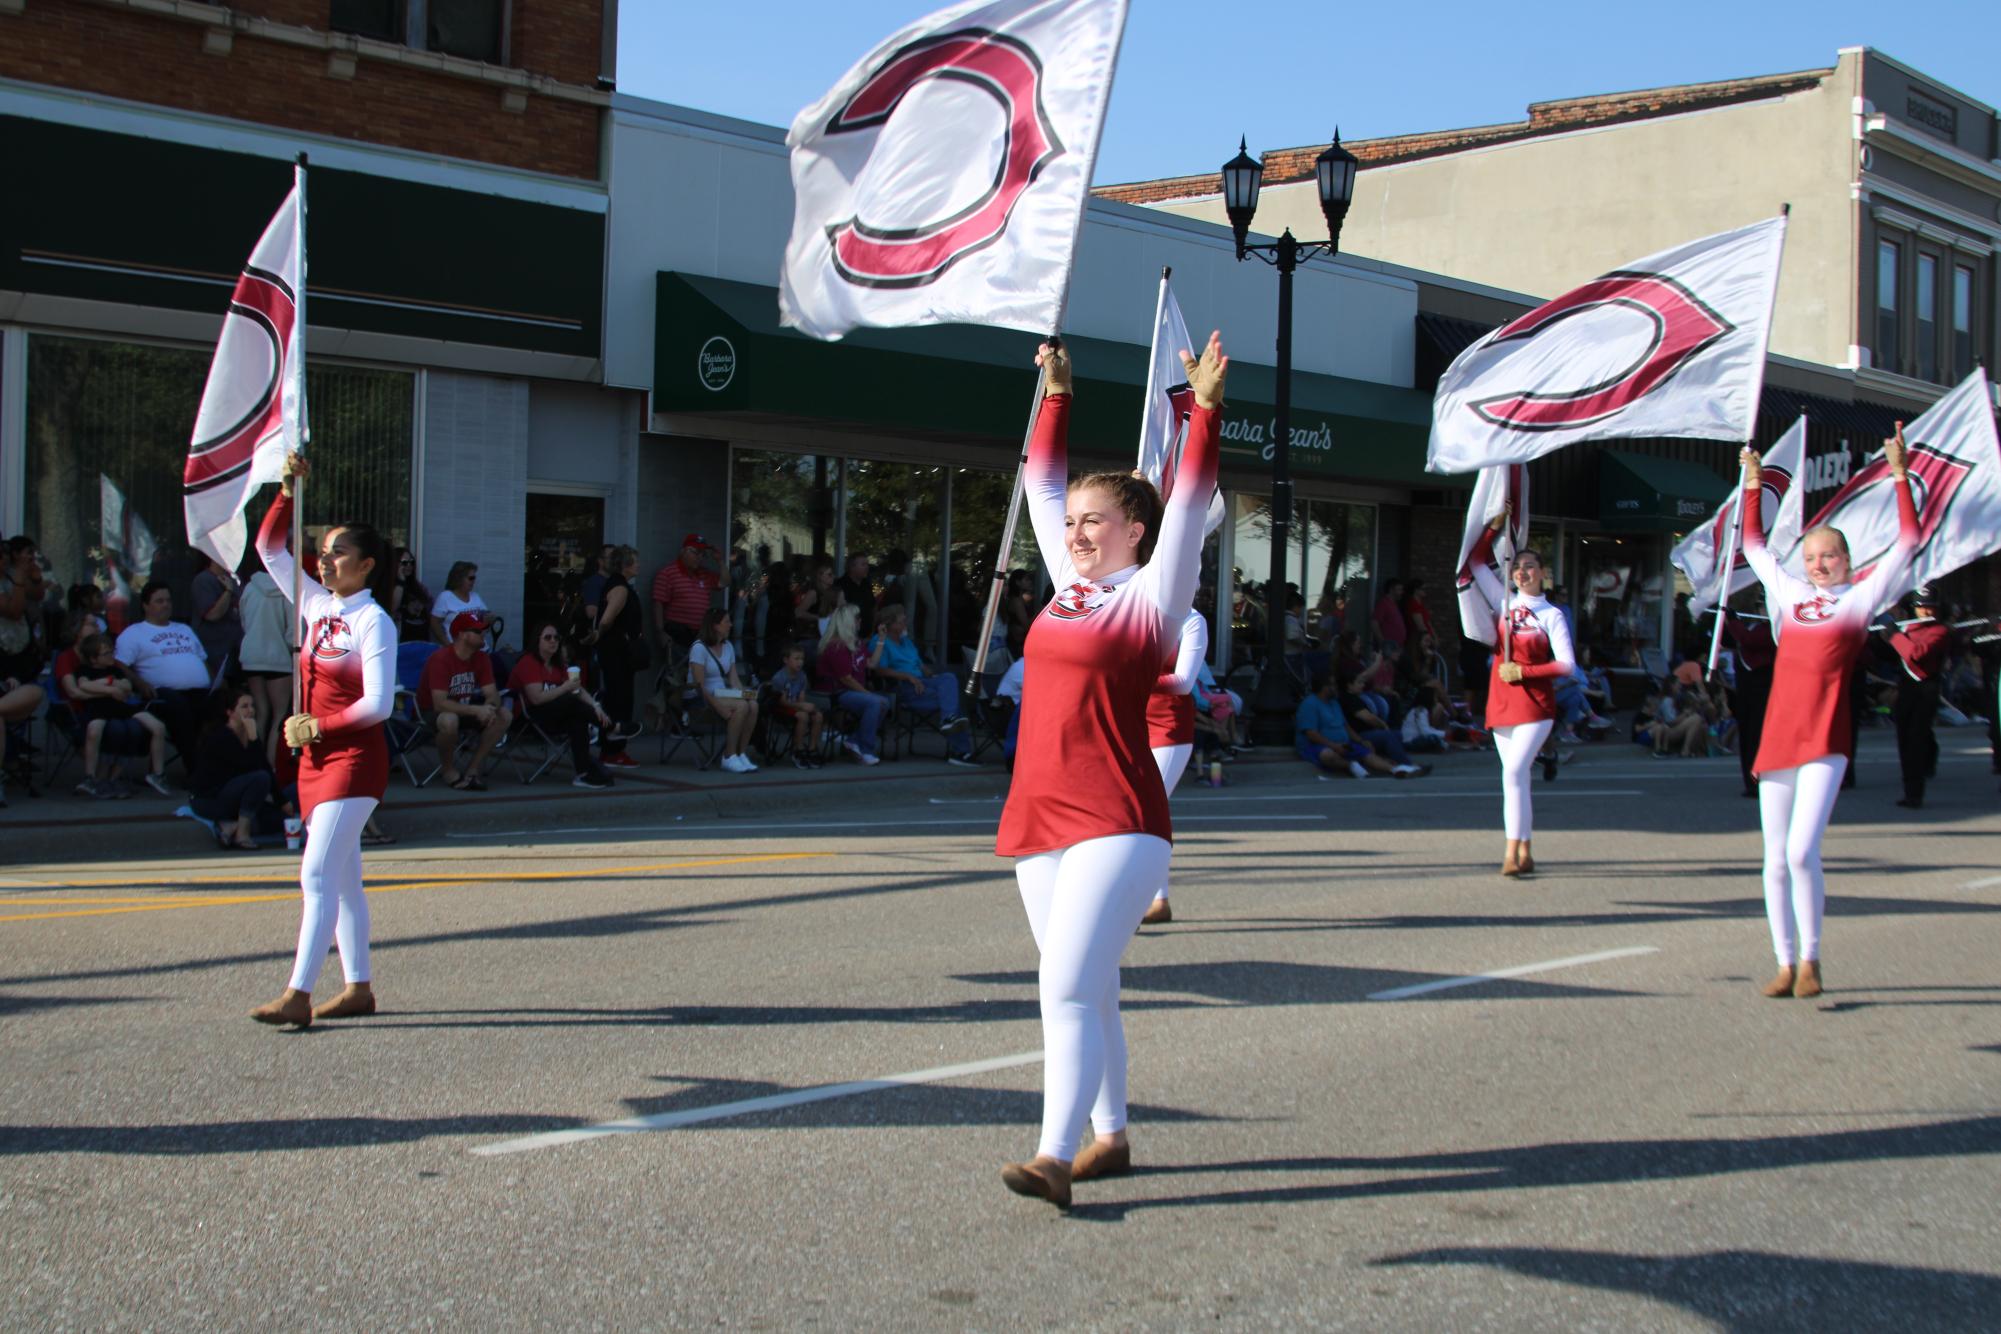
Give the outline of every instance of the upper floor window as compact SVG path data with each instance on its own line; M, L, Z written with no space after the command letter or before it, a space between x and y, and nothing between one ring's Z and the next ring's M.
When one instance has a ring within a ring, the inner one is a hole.
M1971 265L1956 265L1953 271L1952 300L1952 378L1957 382L1971 373L1975 361L1974 314L1975 272Z
M507 64L510 11L510 0L329 0L331 29L494 64Z
M1883 239L1878 242L1876 284L1876 326L1872 360L1878 368L1890 371L1901 371L1900 323L1898 317L1898 294L1900 279L1902 247L1897 241Z
M1917 379L1934 382L1938 380L1939 364L1938 352L1939 332L1937 314L1939 290L1939 262L1937 256L1921 251L1916 259L1914 362Z

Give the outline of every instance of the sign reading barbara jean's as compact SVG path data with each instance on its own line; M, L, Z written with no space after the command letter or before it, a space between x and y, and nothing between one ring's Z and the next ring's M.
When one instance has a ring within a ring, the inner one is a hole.
M707 390L719 392L727 388L733 379L737 364L736 353L731 343L721 336L708 338L698 353L698 378Z
M1276 419L1260 422L1242 417L1226 417L1219 429L1224 449L1234 452L1256 451L1265 462L1272 459L1278 434ZM1291 449L1330 452L1334 447L1333 435L1329 424L1323 420L1316 425L1294 426L1289 431Z

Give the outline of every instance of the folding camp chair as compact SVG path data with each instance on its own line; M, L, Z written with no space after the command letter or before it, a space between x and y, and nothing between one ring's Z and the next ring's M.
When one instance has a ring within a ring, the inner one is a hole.
M438 646L427 642L407 642L398 645L396 663L397 685L391 715L385 726L385 734L392 754L414 787L422 787L443 769L442 757L437 754L435 732L418 700L418 693L424 666ZM429 747L433 761L421 778L418 773L424 750Z

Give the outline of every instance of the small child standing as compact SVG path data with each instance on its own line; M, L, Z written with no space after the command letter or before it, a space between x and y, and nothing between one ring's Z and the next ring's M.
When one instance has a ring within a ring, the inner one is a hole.
M794 646L784 652L782 667L771 679L776 711L780 717L791 718L793 727L792 757L795 767L803 769L819 769L825 716L815 702L807 698L808 678L804 670L805 656L802 648Z

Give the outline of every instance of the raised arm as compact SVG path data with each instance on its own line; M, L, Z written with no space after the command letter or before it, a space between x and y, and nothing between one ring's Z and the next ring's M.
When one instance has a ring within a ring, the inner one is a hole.
M1872 614L1902 592L1918 546L1921 530L1905 466L1905 451L1900 427L1897 436L1886 444L1885 457L1892 474L1899 529L1895 545L1877 563L1858 589Z
M1218 475L1220 443L1220 413L1229 361L1223 351L1219 333L1213 332L1199 359L1185 350L1181 354L1195 398L1173 492L1164 509L1161 531L1149 566L1157 606L1169 625L1178 624L1188 616L1199 580L1205 521Z
M1793 603L1814 595L1813 586L1795 578L1781 567L1767 546L1762 511L1762 490L1760 457L1756 451L1745 449L1739 456L1744 465L1745 487L1740 498L1742 543L1745 558L1762 585L1772 603Z
M1170 694L1191 694L1200 672L1208 645L1208 634L1206 622L1201 616L1191 612L1183 622L1179 648L1173 669L1158 678L1155 691Z
M1071 365L1066 351L1043 344L1037 360L1046 369L1043 398L1032 435L1024 481L1024 498L1044 567L1054 587L1061 590L1073 578L1068 561L1065 527L1068 480L1067 432L1072 395Z
M1491 565L1494 544L1509 518L1508 512L1504 510L1485 527L1468 555L1466 567L1462 570L1457 589L1461 599L1462 629L1470 631L1477 629L1483 632L1474 637L1492 646L1498 637L1498 621L1506 600L1505 586ZM1467 603L1469 598L1480 605L1469 614Z
M256 539L261 562L288 602L293 597L293 580L296 562L287 545L291 525L294 501L288 490L282 490L268 509ZM309 606L316 600L328 596L327 590L309 575L301 573L301 602Z

